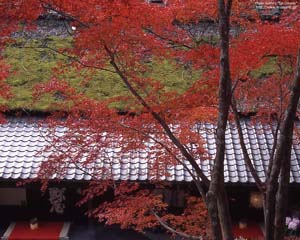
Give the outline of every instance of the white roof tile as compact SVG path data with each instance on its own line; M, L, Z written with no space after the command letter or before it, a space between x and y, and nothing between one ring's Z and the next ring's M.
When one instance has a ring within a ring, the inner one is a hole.
M40 128L31 119L17 118L10 118L6 124L0 125L0 178L25 179L35 177L39 167L44 158L37 154L47 143L43 136L45 135L46 128ZM136 151L130 154L123 154L118 146L111 146L105 150L106 158L102 157L89 165L85 171L76 168L75 165L70 165L64 177L66 180L91 180L93 174L103 167L110 169L110 172L115 180L137 180L144 181L154 179L157 175L150 173L149 168L154 161L154 153L151 155L147 154L146 150ZM273 131L272 127L260 124L252 125L246 121L242 121L243 134L247 148L259 176L264 182L273 142ZM229 124L226 134L226 145L224 173L226 182L254 182L250 172L247 168L244 161L237 130L233 124ZM181 164L173 165L169 164L163 169L158 170L164 173L159 180L176 181L191 181L193 180L188 171ZM212 124L201 124L200 133L206 142L205 145L210 159L214 159L216 153L215 130ZM299 140L294 139L293 148L291 154L292 158L291 163L291 182L295 182L300 183L300 149ZM210 178L210 173L212 169L213 160L202 160L198 159L197 162L205 174ZM193 172L195 171L190 164L185 161L186 166ZM105 172L95 178L104 178L108 176ZM63 128L57 130L60 134L67 129ZM296 123L297 126L300 130L300 124ZM150 147L151 143L147 145Z

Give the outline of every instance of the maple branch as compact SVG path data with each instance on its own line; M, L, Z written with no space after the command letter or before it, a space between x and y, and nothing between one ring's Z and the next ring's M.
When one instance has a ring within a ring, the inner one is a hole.
M64 155L69 152L68 150L64 150L60 147L55 144L53 144L53 139L51 138L47 138L47 136L51 136L55 135L55 133L49 132L45 134L43 134L42 130L40 130L40 134L44 141L50 145L47 145L52 147L50 148L53 148L55 153L59 152L60 153ZM81 171L85 174L93 178L98 175L88 172L84 166L80 166L77 162L75 158L69 155L67 155L69 158L70 162L71 163L65 165L65 171L67 171L69 167L69 164L72 163L74 164L75 168ZM111 161L107 161L103 160L103 163L111 165L112 163ZM37 154L43 153L45 149L43 149ZM106 169L111 171L113 169ZM94 168L94 170L96 169L98 168ZM64 162L67 163L69 162Z
M244 157L245 162L251 173L259 190L263 193L265 189L265 186L260 179L253 165L247 150L244 139L240 122L240 120L237 109L236 105L236 101L233 95L232 94L231 106L232 110L233 110L235 122L237 129L240 142L240 143Z
M238 85L239 81L239 79L236 79L233 84L231 92L232 97L234 93L234 92Z
M203 198L204 201L206 201L205 191L201 185L199 177L197 179L193 172L189 169L187 165L176 156L168 146L150 135L141 130L124 124L120 123L119 124L124 127L135 131L152 140L157 143L165 149L178 163L183 165L184 169L190 174L194 181L198 190Z
M280 84L280 116L277 118L279 119L277 122L275 131L272 131L273 135L274 135L273 139L274 139L269 162L268 166L267 179L271 178L270 177L273 166L275 153L277 145L278 139L278 135L283 116L283 102L288 93L284 94L283 95L282 84ZM277 65L279 69L280 75L280 80L282 80L283 74L283 69L281 64L279 62ZM272 130L274 129L272 128L271 128Z
M66 57L73 61L78 63L84 67L98 69L96 70L101 70L116 74L116 72L106 68L100 67L95 65L91 65L84 63L77 58L69 55L63 52L56 49L52 48L48 46L44 46L46 47L39 47L41 48L48 49L56 53Z
M275 131L273 134L274 136L273 138L274 140L270 156L270 158L268 166L267 179L271 178L270 177L273 165L274 157L275 153L278 140L278 135L280 127L280 123L278 120Z
M203 237L201 236L196 236L190 235L180 231L178 231L171 227L156 214L154 210L150 209L152 210L150 210L151 212L162 226L166 229L172 233L173 233L181 237L193 240L203 240Z
M187 45L171 39L166 37L162 36L159 34L148 28L146 28L145 31L153 35L159 39L160 40L162 40L169 43L173 47L184 47L188 49L193 49L192 47Z
M110 57L111 61L110 62L111 64L114 68L129 90L133 95L140 103L140 104L146 108L153 117L162 127L167 135L176 147L180 150L183 155L191 164L206 186L210 185L209 184L209 181L201 169L198 165L193 156L189 153L178 139L173 133L166 122L165 121L158 113L154 111L151 107L133 87L128 78L125 76L116 63L114 55L106 45L104 45L104 47Z
M291 94L288 101L288 106L285 112L284 117L280 125L280 130L278 143L272 169L268 181L268 187L265 201L268 205L266 211L268 213L266 217L266 239L270 239L271 235L277 236L283 234L279 232L280 228L283 229L284 225L284 220L283 220L287 210L287 202L288 188L290 180L291 156L291 152L295 117L300 95L300 50L298 47L297 62L295 68L295 74L292 87Z

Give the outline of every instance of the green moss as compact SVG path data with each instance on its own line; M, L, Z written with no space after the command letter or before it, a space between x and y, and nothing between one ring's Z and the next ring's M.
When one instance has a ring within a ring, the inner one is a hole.
M264 65L257 69L251 72L251 76L254 78L258 79L262 79L269 76L273 74L277 71L277 58L275 57L271 58L264 64Z
M34 40L30 41L27 41L23 39L19 39L14 43L7 47L3 54L6 62L11 66L10 71L10 75L6 81L10 85L13 96L8 102L8 106L12 109L19 108L24 108L31 109L35 108L33 105L32 93L33 89L36 84L48 81L52 75L52 69L57 66L57 63L61 61L66 61L66 58L61 55L56 54L47 48L43 48L47 42L48 46L59 48L66 48L71 46L71 41L69 40L57 38L53 37L54 38L43 40L43 42ZM52 102L49 98L48 105Z
M10 75L6 81L11 87L11 91L13 96L7 103L10 109L24 108L32 110L48 110L51 104L58 101L53 96L46 94L37 101L34 100L32 96L33 90L36 84L43 83L49 81L53 75L53 68L57 67L59 63L67 66L69 59L52 51L44 46L48 46L55 49L66 48L72 47L72 40L53 37L39 41L35 40L28 41L21 39L7 47L3 54L6 61L11 66ZM87 96L99 100L108 99L118 96L131 96L121 79L116 74L105 71L94 71L88 69L78 72L77 69L68 66L64 72L59 77L67 82L72 86L76 88L78 92L82 92ZM174 63L166 61L153 61L149 66L150 71L144 76L159 80L165 87L164 91L176 91L181 94L194 83L200 76L200 72L193 72L190 68L179 67ZM120 109L124 108L125 104L121 102L114 102L111 106Z
M150 77L154 79L158 80L165 86L165 90L168 91L177 91L178 93L182 93L188 89L195 81L199 79L201 75L201 71L193 71L190 67L178 66L174 63L165 60L161 62L155 62L151 64L151 69L149 76Z
M49 109L52 103L58 103L57 99L50 94L46 94L36 101L32 97L33 90L36 84L49 81L53 75L53 68L57 67L59 63L68 66L62 75L60 75L60 79L63 79L80 92L91 98L98 100L104 100L119 96L130 96L128 90L116 74L105 71L96 71L88 69L80 71L67 65L69 63L69 59L46 48L43 46L48 46L55 49L68 48L72 48L72 39L64 39L56 37L52 37L39 41L35 40L27 41L23 39L19 39L14 43L7 47L3 54L5 61L11 65L10 75L6 82L11 86L12 98L8 100L0 99L0 104L6 103L10 109L24 108L34 110L45 110ZM165 60L160 62L156 59L146 65L150 68L147 74L141 75L147 77L160 81L163 85L165 91L175 91L180 94L186 91L201 75L201 71L197 71L193 70L189 67L179 66L173 62ZM258 69L251 72L252 77L262 79L271 75L278 71L277 58L273 57L268 62ZM119 101L111 104L112 108L123 109L127 104ZM218 42L217 38L211 39L200 39L201 41ZM284 71L288 72L289 68L285 66Z

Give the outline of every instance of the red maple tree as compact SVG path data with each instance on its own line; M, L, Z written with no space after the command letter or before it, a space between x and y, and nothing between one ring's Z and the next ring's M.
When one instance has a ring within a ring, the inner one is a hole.
M8 23L6 19L12 19L14 23L29 22L23 26L31 27L32 21L40 15L50 11L69 19L77 29L73 34L74 45L72 49L52 49L58 53L70 56L72 63L79 71L86 68L115 73L131 93L130 97L114 99L100 102L88 98L71 87L58 76L48 83L37 87L37 93L54 93L58 91L64 96L65 105L55 107L64 110L69 106L65 120L57 122L54 117L48 121L49 131L52 137L52 144L45 149L53 152L42 166L40 176L63 176L71 165L88 172L95 179L101 179L101 184L97 181L92 183L83 201L113 188L115 193L115 200L96 209L92 214L109 223L119 223L124 227L133 227L139 230L161 224L175 233L184 236L189 233L196 239L207 232L196 224L202 225L206 214L202 203L191 199L183 216L167 215L160 217L167 209L160 197L141 187L131 183L116 184L113 180L112 164L119 164L126 155L134 157L134 152L142 151L146 156L148 166L147 171L154 184L163 176L168 176L168 169L180 165L189 172L207 207L213 239L233 239L224 184L225 127L231 116L240 131L238 112L256 112L259 121L269 121L275 115L280 135L270 162L267 180L263 183L255 172L241 134L240 139L245 160L252 173L258 187L265 197L265 221L267 239L283 239L283 222L287 202L282 197L286 194L289 178L289 165L293 127L299 96L299 64L297 60L300 36L299 27L299 9L297 5L283 11L276 5L281 15L272 15L272 11L260 12L253 1L218 1L170 0L163 5L154 5L141 0L121 1L65 1L53 0L43 1L26 1L17 1L12 5L7 0L1 7L10 18L0 16L2 26L11 32L17 25ZM201 78L182 94L167 91L158 79L151 79L146 75L150 67L145 63L150 60L159 61L173 59L180 65L202 70ZM209 122L216 125L216 154L210 180L203 174L198 161L208 159L204 140L194 127L200 122ZM276 60L276 69L266 78L258 78L252 73L271 60ZM128 115L120 115L107 106L116 100L129 102ZM113 159L105 153L108 148L120 149ZM57 125L67 127L63 135L57 135ZM276 193L281 197L275 202ZM193 205L198 211L191 210Z

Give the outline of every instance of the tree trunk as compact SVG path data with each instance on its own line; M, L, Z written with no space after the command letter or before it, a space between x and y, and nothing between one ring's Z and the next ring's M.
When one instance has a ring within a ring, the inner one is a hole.
M284 162L282 165L280 180L277 195L277 199L275 208L276 212L275 217L275 226L274 239L277 240L282 240L284 239L285 229L285 220L288 202L288 191L290 176L290 167L291 147L287 146L285 151L287 155L285 161L281 161Z
M274 240L282 240L284 237L285 220L288 202L288 190L290 178L291 153L293 133L294 121L296 115L300 94L300 51L298 55L296 67L296 72L291 95L290 98L288 108L286 111L282 129L281 128L280 137L278 151L276 157L281 158L281 168L279 186L277 196L275 218L275 227Z
M207 205L208 213L210 218L211 228L211 236L212 240L218 240L222 239L222 234L219 216L218 212L217 197L214 191L208 191L206 197L207 201Z
M267 188L265 200L265 210L264 208L265 216L265 239L268 240L273 240L274 238L274 229L275 209L275 202L276 202L275 198L277 190L277 179L274 175L271 182L270 180L267 184Z
M212 204L217 206L220 224L221 224L223 238L227 240L233 239L232 229L228 204L228 202L226 198L224 182L224 168L225 146L225 134L228 118L231 99L231 86L229 58L229 41L230 19L230 14L232 2L231 0L226 1L226 5L224 0L218 0L219 25L220 43L220 63L219 96L218 114L216 138L216 156L214 161L214 165L211 178L211 183L209 189L209 197L217 201Z
M295 118L300 95L300 51L298 53L295 78L293 83L293 87L289 102L288 107L285 113L285 116L280 128L280 135L276 153L271 171L270 179L268 181L266 197L265 222L266 239L270 240L274 239L278 240L282 240L284 236L285 219L288 201L288 189L290 178L290 170L291 152L294 120ZM280 176L279 187L278 186L278 176L280 172ZM276 192L277 194L277 200L276 197Z
M224 185L220 187L218 202L218 205L220 221L222 229L223 234L223 238L226 240L229 239L233 239L232 226L231 218L229 208L228 200Z

